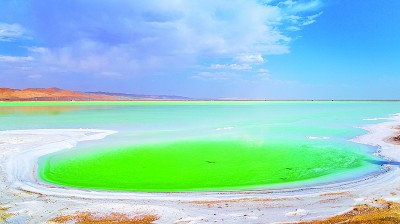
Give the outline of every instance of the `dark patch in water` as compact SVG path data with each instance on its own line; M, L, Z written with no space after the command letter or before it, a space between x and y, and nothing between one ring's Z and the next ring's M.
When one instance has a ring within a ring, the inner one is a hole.
M396 161L392 161L378 160L373 160L367 159L366 161L373 164L383 166L383 165L387 165L400 166L400 162Z

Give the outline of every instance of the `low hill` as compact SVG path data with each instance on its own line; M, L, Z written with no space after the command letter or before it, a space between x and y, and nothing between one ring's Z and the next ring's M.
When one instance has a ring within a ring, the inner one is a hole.
M34 88L20 89L0 88L0 101L110 101L133 100L189 100L189 98L176 96L166 96L148 95L128 94L118 93L96 92L82 92L66 90L55 88Z

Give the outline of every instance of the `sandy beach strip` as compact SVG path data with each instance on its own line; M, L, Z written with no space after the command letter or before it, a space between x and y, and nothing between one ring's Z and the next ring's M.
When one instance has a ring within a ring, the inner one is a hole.
M342 182L310 187L272 190L182 193L143 193L89 190L55 186L40 181L36 176L37 161L40 156L57 151L72 148L81 141L91 141L98 140L115 133L115 131L78 129L18 130L0 132L0 217L0 222L5 221L12 223L63 223L59 220L67 220L72 217L83 217L97 219L114 217L134 220L143 217L152 217L149 222L160 223L199 223L212 222L235 223L288 223L326 219L341 214L346 214L359 206L382 207L382 199L388 203L400 202L400 170L398 162L400 158L400 145L393 143L393 136L398 136L400 120L400 115L395 115L386 122L364 126L368 133L351 140L358 143L378 146L379 150L376 154L392 162L382 166L382 171L369 176Z

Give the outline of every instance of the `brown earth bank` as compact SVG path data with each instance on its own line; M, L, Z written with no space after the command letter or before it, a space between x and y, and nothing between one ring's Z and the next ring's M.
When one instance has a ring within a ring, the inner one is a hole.
M57 88L34 88L20 89L0 88L0 101L134 101L169 100L191 100L191 98L184 97L180 96L162 95L151 95L129 94L119 93L97 92L81 92L77 91L65 90Z
M7 212L8 208L6 207L2 207L1 203L0 206L0 223L4 222L9 218L13 217L13 214Z
M308 222L302 222L298 224L330 224L335 223L358 224L396 224L400 223L400 203L393 202L389 202L384 200L375 200L374 203L355 206L352 210L343 214L329 218L325 220L314 221Z
M0 100L7 101L57 101L86 100L118 100L118 97L101 94L95 94L79 92L76 91L64 90L56 88L36 88L18 89L0 88Z
M131 217L125 214L119 213L114 212L106 216L103 216L95 213L87 212L83 212L81 213L76 213L72 215L61 216L57 216L56 218L51 219L46 223L53 223L62 224L66 223L87 224L91 223L106 224L116 223L137 224L151 224L159 218L155 215L143 215L135 216Z

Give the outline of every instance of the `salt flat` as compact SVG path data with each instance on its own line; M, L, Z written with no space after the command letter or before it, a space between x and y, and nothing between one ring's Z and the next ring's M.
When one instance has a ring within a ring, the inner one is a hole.
M385 199L391 201L399 201L400 169L396 162L382 165L382 171L369 176L344 182L301 188L249 191L203 192L191 193L138 193L103 191L76 189L51 185L38 180L36 175L37 159L42 155L75 146L77 142L101 139L116 132L105 130L73 129L44 129L42 130L17 130L0 132L0 176L1 180L0 187L2 193L0 197L1 208L12 216L6 220L12 223L41 223L61 215L69 215L78 212L93 212L106 215L112 212L125 213L131 215L153 214L158 217L157 223L199 223L216 221L230 223L258 223L291 222L320 219L332 216L347 211L357 204L372 203L377 199ZM396 115L387 122L363 126L369 132L352 140L359 143L379 146L378 155L393 161L398 161L400 147L388 141L390 137L395 136L397 132L396 128L400 121L400 116Z

